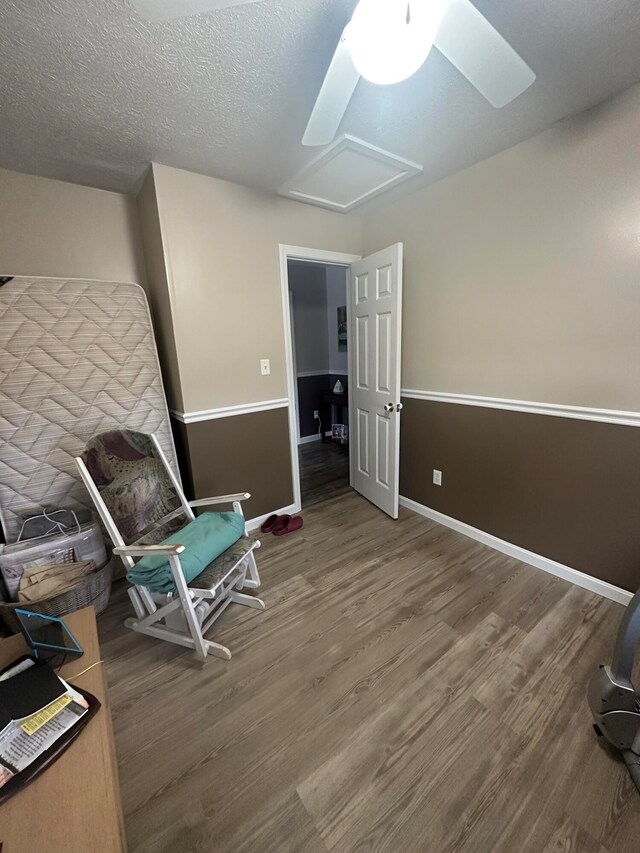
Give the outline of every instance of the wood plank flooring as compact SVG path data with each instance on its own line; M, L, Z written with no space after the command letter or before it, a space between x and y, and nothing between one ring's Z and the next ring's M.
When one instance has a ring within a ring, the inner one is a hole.
M233 650L233 660L197 663L189 653L121 628L128 606L123 583L100 622L102 650L107 667L127 833L131 851L300 852L357 851L501 853L577 851L587 853L640 849L640 800L623 766L602 748L592 732L584 691L592 668L608 659L623 608L503 555L404 509L395 523L353 492L308 507L301 533L279 538L265 536L258 556L266 612L230 607L214 635Z
M300 472L301 500L303 511L318 502L338 497L350 491L349 478L349 448L334 442L322 443L318 441L298 446Z

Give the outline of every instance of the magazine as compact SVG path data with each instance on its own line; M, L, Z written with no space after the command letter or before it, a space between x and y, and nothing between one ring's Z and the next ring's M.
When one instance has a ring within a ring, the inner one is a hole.
M87 712L89 708L87 700L63 679L56 676L60 684L60 695L52 701L36 709L25 717L7 720L6 712L0 719L0 725L4 724L0 731L0 788L15 776L31 764L76 724ZM36 665L36 660L26 657L0 676L0 682L5 682L20 675ZM47 670L50 677L51 671Z

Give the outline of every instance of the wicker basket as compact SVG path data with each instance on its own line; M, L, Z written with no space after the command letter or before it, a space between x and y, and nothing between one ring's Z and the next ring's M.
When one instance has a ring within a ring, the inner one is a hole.
M113 568L113 561L109 561L104 567L80 579L76 586L57 595L34 602L23 603L0 601L0 618L10 633L15 634L20 632L19 625L14 613L15 608L20 608L50 616L63 616L93 604L97 615L106 609L110 597Z

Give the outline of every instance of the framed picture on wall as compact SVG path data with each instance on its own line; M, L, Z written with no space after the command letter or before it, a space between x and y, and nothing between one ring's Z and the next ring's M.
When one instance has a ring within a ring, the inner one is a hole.
M344 352L347 351L347 310L346 305L337 307L337 320L338 342L338 351Z

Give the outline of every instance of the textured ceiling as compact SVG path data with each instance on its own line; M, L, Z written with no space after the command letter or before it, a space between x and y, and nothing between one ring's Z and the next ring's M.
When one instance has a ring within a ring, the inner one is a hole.
M300 145L305 125L342 28L349 19L356 0L268 0L156 25L140 20L124 0L3 0L0 9L0 166L116 190L134 191L150 160L228 179L272 191L319 152ZM538 79L524 95L502 110L493 109L436 50L410 80L386 88L360 82L340 129L424 165L424 176L418 182L433 181L523 140L563 117L593 105L640 80L640 3L636 0L476 0L479 7L538 74Z

